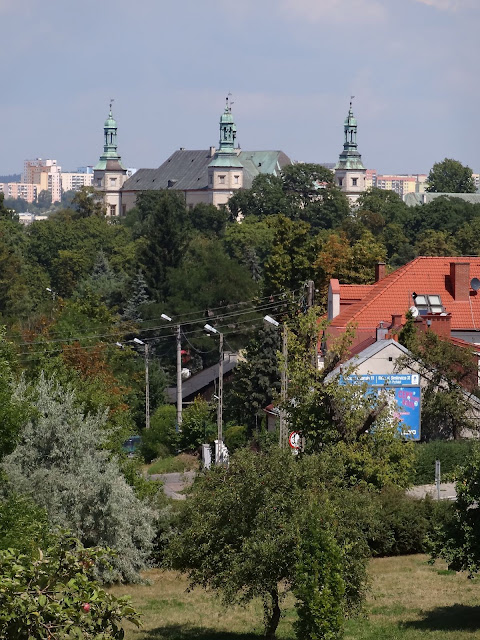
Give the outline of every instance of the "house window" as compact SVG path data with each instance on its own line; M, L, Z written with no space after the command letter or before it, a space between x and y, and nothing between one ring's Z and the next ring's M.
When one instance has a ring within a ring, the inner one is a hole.
M111 177L110 180L110 185L112 186L116 185L117 181L117 178L113 177Z
M115 216L116 214L116 205L110 205L110 214L111 216Z
M431 313L437 313L439 314L444 312L444 308L442 304L441 299L439 295L425 294L416 294L415 291L412 295L415 305L418 310L420 315L425 315Z
M239 184L239 175L235 175L234 178L234 182L235 184Z
M212 185L213 185L213 177L211 174L209 177L209 184Z
M352 178L352 186L357 186L358 178Z
M339 178L338 181L339 186L342 187L343 185L343 178Z
M225 175L219 175L219 183L221 184L225 184Z
M126 204L122 204L122 215L125 216L126 214Z

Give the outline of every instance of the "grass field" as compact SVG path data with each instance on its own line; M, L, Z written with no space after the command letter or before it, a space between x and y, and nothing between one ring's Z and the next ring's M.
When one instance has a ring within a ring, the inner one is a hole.
M471 640L480 636L480 582L469 580L465 575L448 572L442 562L430 567L424 555L375 559L370 564L371 590L364 618L347 621L345 640L411 640L419 638L426 640ZM117 587L113 590L116 595L130 594L135 605L142 613L143 628L138 630L127 628L126 640L259 640L262 636L262 610L259 602L253 603L245 609L236 607L225 610L214 596L199 589L186 593L186 579L174 573L154 570L145 574L151 584L134 586ZM293 639L292 621L296 618L291 596L287 601L278 633L278 638Z

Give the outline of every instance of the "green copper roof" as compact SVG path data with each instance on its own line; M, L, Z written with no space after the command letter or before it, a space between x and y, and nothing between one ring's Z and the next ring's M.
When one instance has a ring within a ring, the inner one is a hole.
M121 162L121 158L117 150L117 124L112 114L112 106L110 103L110 108L108 116L104 124L104 150L97 164L94 169L97 170L107 170L107 162L112 161L118 164L120 169L125 169Z
M220 118L220 135L219 148L216 153L209 166L216 167L240 167L242 166L237 157L237 152L235 148L236 132L236 126L233 117L229 97L227 96L225 109Z
M349 169L364 170L365 168L362 162L361 155L358 151L356 138L357 134L357 121L353 114L352 103L351 101L349 111L344 123L344 131L345 137L343 150L340 155L337 163L334 169Z

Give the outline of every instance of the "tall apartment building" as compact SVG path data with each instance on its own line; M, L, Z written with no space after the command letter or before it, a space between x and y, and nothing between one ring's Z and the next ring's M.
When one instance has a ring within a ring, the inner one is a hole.
M45 190L50 191L52 198L52 203L61 201L62 188L61 173L61 169L56 160L39 158L32 160L25 160L24 165L24 171L22 175L22 183L29 183L38 185L38 193Z
M0 183L0 190L6 199L15 199L20 198L25 200L30 203L35 201L39 192L38 185L30 183Z
M93 186L93 173L75 172L61 172L61 183L62 191L64 192L74 190L72 191L76 191L85 186Z

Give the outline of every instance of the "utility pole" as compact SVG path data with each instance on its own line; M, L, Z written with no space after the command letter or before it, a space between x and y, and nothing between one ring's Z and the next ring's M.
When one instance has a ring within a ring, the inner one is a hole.
M224 357L223 348L223 333L219 333L219 368L218 391L217 423L217 435L219 451L219 464L223 464L223 361Z
M285 405L287 397L288 383L287 379L288 359L287 329L285 324L283 324L282 339L282 348L283 364L281 372L281 405L279 417L279 446L282 448L286 447L288 443L287 425L285 413Z
M183 399L182 390L182 370L181 347L181 327L179 323L176 329L176 353L177 357L176 360L177 382L177 396L176 400L177 408L177 421L178 429L181 430L182 420Z
M145 394L145 414L146 412L145 425L146 429L150 429L150 405L149 382L149 362L148 358L149 352L149 345L145 342L144 346L145 362L145 385L146 389Z
M315 294L314 281L312 280L308 280L307 283L307 308L309 309L314 306L315 298Z

